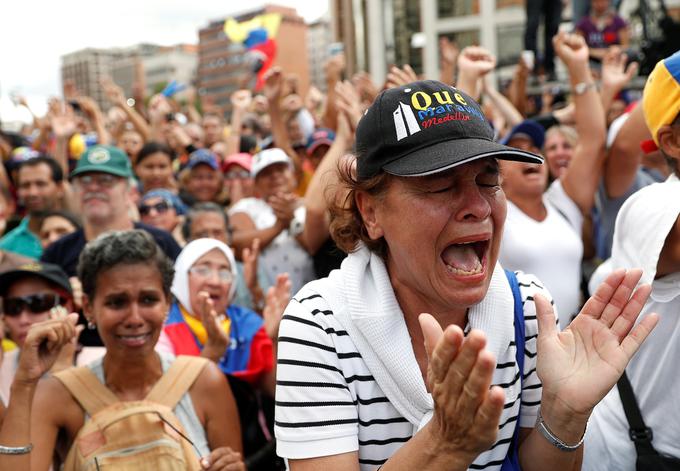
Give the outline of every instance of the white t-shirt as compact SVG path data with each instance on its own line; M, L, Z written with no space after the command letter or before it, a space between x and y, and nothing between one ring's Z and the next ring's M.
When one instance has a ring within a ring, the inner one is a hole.
M263 267L265 275L268 279L268 286L273 286L276 281L276 276L281 273L288 272L292 285L292 292L296 292L305 284L315 278L315 274L312 257L308 253L287 230L283 230L265 249L261 250L259 264ZM276 216L271 208L264 200L257 198L246 198L237 202L229 211L230 216L237 213L244 213L249 216L257 229L265 229L273 226L276 222ZM299 207L295 213L297 219L304 221L305 213L304 207Z
M276 424L277 454L287 459L301 459L353 452L358 452L361 471L375 470L394 454L414 434L414 427L394 406L376 380L354 342L334 313L340 306L330 306L329 299L344 299L346 287L342 288L336 283L325 283L328 292L319 292L317 281L304 287L293 299L285 311L279 333L278 347ZM471 469L499 470L508 450L518 420L521 427L534 428L542 390L536 371L536 355L537 325L534 304L529 298L538 292L551 299L549 294L534 276L518 273L525 318L525 353L521 402L518 397L519 372L516 361L514 331L498 357L492 383L503 387L507 402L500 419L497 441L491 448L477 457Z
M560 316L560 326L563 330L579 311L581 306L580 282L581 278L581 263L583 252L581 233L583 218L578 207L565 193L560 182L555 180L543 197L548 216L542 221L538 221L528 216L508 200L508 209L501 246L500 261L505 268L535 274L552 294Z
M652 312L659 313L659 322L627 366L626 371L645 424L653 430L653 447L660 453L680 458L680 375L676 374L680 350L680 272L673 273L654 280L659 257L669 232L675 225L680 212L680 184L675 177L666 182L650 185L640 190L629 198L621 209L617 218L610 264L612 270L620 268L643 268L642 282L652 284L652 292L642 311L641 318ZM629 429L617 387L615 386L595 408L591 417L586 437L583 466L583 471L635 471L636 451L628 433Z

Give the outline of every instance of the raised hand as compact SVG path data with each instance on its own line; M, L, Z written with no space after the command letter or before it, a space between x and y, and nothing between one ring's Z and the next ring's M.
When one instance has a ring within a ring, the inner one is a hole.
M59 138L70 138L76 131L76 124L74 111L70 105L60 103L59 105L51 109L49 115L49 122L53 132Z
M38 323L31 326L23 345L20 356L18 369L13 381L27 384L36 383L46 372L50 370L56 361L62 348L70 342L76 334L76 325L78 318L78 314L72 313L67 316Z
M655 314L649 314L634 328L635 322L651 291L651 286L645 285L635 288L643 272L638 269L626 271L622 269L611 273L584 306L580 313L565 330L559 332L555 324L554 312L549 302L539 295L534 296L539 330L538 343L537 373L543 384L543 398L567 405L570 413L587 418L593 408L608 392L618 380L632 357L657 323L659 317Z
M214 307L214 303L207 292L202 291L197 294L199 298L199 303L201 308L198 314L201 321L206 330L207 336L207 340L201 355L217 362L223 357L229 344L230 339L228 333L223 330L221 324L221 320L223 316L218 315Z
M71 341L63 346L51 370L53 372L59 371L73 366L78 342L78 338L85 326L83 325L76 325L76 331ZM63 319L68 317L68 311L62 306L56 306L50 310L49 319Z
M346 66L346 62L344 53L334 55L328 59L324 67L327 82L332 83L342 80L342 74L344 73Z
M246 285L251 292L258 284L258 280L257 276L258 270L258 262L260 250L260 238L254 238L250 248L244 248L242 252L243 270L244 281Z
M107 98L113 105L116 105L121 107L126 106L126 100L124 92L122 88L113 82L113 80L109 77L103 77L100 79L100 83Z
M166 97L161 94L157 94L152 96L149 102L148 108L150 120L155 123L160 123L165 122L167 114L172 112L172 108Z
M626 68L627 55L622 52L621 48L617 46L613 46L608 49L602 61L602 66L601 75L603 88L608 87L616 93L626 87L626 86L636 74L638 70L638 63L632 62Z
M475 79L482 77L491 71L496 67L496 58L486 49L480 46L467 46L458 54L458 68L460 73Z
M409 64L405 64L401 69L393 65L387 75L387 88L394 88L399 87L419 80L415 72Z
M264 82L263 93L270 105L277 105L281 97L283 78L283 74L280 67L273 67L266 72L263 78Z
M344 111L349 119L349 121L352 131L354 131L359 121L363 115L363 108L361 102L361 100L356 88L349 81L345 81L341 82L338 82L335 87L336 93L336 105L340 111Z
M294 216L294 212L299 204L299 198L295 195L291 193L284 194L280 193L270 197L268 202L277 218L277 219L285 228L289 225Z
M200 463L203 470L212 471L245 471L246 468L240 453L234 451L229 447L221 447L212 451L209 456L201 458Z
M275 341L277 340L280 323L285 309L290 301L292 284L287 273L277 275L276 284L268 289L266 299L265 306L263 312L264 326L268 337Z
M589 58L589 50L584 38L579 34L569 33L562 31L552 38L554 48L557 55L564 63L569 70L576 66L587 66Z
M231 95L230 100L234 108L240 111L247 111L252 103L252 93L246 89L241 89L243 90L238 90Z
M442 37L439 42L441 63L451 66L455 66L457 62L458 56L460 54L460 50L455 42L450 41L447 37Z
M490 447L496 440L498 425L504 404L505 396L502 388L495 386L490 388L496 361L492 353L484 349L487 340L481 331L473 330L465 338L462 331L457 325L450 325L443 331L437 320L429 314L420 314L419 319L425 342L425 347L428 357L427 382L435 404L433 419L429 422L434 440L433 448L448 454L460 462L452 463L452 469L465 468L482 452Z
M352 77L352 83L355 87L361 99L362 100L368 103L372 103L379 93L379 90L373 82L370 75L365 72L359 72Z

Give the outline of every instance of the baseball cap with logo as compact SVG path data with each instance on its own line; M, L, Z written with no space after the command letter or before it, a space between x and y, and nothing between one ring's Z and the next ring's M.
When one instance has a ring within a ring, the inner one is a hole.
M536 163L542 163L543 159L538 155L505 146L494 141L494 131L477 103L465 93L451 86L432 80L425 80L386 90L379 95L360 121L356 130L357 174L360 181L376 175L382 170L396 176L422 176L437 173L474 160L487 157Z
M332 130L323 128L319 128L314 131L309 138L307 143L306 150L308 155L311 155L318 147L323 145L330 146L332 145L335 138L335 134Z
M673 122L680 112L680 50L658 63L648 78L643 92L642 105L646 123L656 144L660 144L657 135L660 128Z
M118 148L113 146L97 145L89 148L81 157L78 161L76 168L72 171L70 176L74 177L85 173L94 172L106 173L126 178L132 177L132 171L129 159L125 152Z
M254 156L251 169L251 174L253 178L256 178L257 174L269 166L278 163L285 163L292 167L292 162L286 153L282 149L276 148L267 149L260 152Z

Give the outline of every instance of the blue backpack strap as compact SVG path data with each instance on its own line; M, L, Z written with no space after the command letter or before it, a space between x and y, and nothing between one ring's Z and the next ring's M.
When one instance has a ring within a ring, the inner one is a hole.
M516 362L518 366L520 386L520 392L518 398L521 402L521 396L523 375L525 336L525 330L524 315L521 295L518 281L515 273L509 270L504 270L512 291L514 300L514 322L516 353ZM518 416L515 429L508 453L502 464L501 471L521 471L518 454L519 440L519 418Z

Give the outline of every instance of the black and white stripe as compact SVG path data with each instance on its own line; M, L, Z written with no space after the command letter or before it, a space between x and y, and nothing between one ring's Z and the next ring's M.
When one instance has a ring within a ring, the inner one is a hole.
M279 337L276 403L276 430L278 451L281 456L291 459L309 458L358 451L361 470L374 470L386 461L412 436L413 427L392 405L374 379L346 331L334 316L331 308L322 295L306 287L298 293L286 310L281 324ZM490 449L478 456L470 469L499 470L506 454L518 420L522 427L532 428L536 420L541 394L541 385L536 373L536 353L537 327L534 303L528 302L536 291L551 299L541 283L532 276L518 273L524 309L526 332L524 372L522 376L522 399L518 400L520 375L515 360L515 343L511 341L504 355L498 358L493 383L504 388L506 395L506 404L500 420L497 441Z

